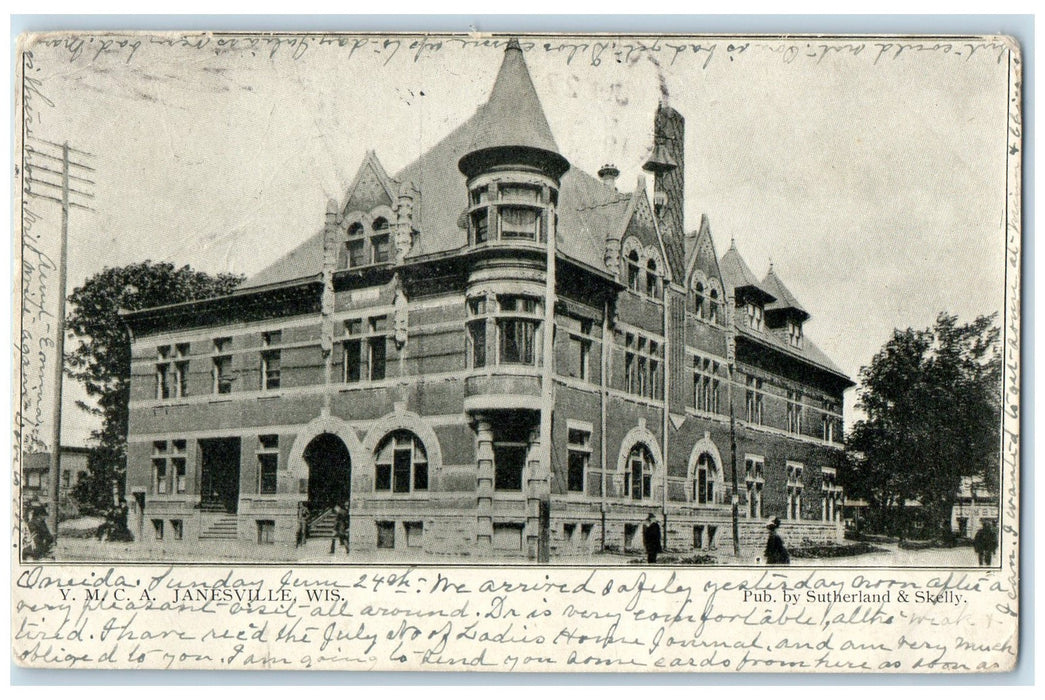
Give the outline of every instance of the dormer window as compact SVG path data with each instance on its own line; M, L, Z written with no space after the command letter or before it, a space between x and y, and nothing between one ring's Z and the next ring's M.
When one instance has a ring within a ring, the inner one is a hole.
M750 301L746 305L747 326L753 330L758 331L763 330L764 322L764 308L759 304Z
M633 250L628 254L626 263L627 267L627 281L629 289L637 293L640 291L639 284L639 256L637 251Z
M657 264L655 260L650 259L647 263L646 278L646 295L652 298L659 298L660 294L660 279L657 268Z
M708 320L713 323L719 323L719 293L717 289L713 288L709 292Z
M390 238L389 234L390 226L388 220L383 217L379 217L373 221L373 228L374 234L371 239L373 251L373 263L381 263L388 262L390 258Z
M350 268L360 267L367 264L365 230L361 222L355 222L349 226L347 234L348 262Z
M788 342L789 345L796 348L801 348L803 339L802 330L802 325L794 320L790 318L787 322Z
M703 282L696 282L694 286L693 301L693 309L695 314L698 319L704 319L705 290Z

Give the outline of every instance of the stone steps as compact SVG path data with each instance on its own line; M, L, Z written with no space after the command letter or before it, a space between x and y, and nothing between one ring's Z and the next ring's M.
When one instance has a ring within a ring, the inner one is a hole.
M232 516L217 519L201 531L199 539L204 540L236 540L238 531L237 520L236 516Z

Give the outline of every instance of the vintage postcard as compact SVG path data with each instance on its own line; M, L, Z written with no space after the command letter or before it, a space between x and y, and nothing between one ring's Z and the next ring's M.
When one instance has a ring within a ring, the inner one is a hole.
M836 37L466 34L224 34L25 34L16 51L16 361L12 639L15 662L33 668L779 672L1004 672L1018 660L1022 86L1021 47L1001 36Z

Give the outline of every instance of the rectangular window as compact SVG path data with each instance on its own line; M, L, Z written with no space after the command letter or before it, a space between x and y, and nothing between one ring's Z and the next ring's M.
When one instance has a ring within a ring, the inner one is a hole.
M172 393L172 389L167 364L156 364L157 394L157 399L167 399L171 397Z
M802 431L802 407L801 405L802 397L799 392L791 391L787 391L787 430L789 433L800 434Z
M377 547L384 549L395 549L395 521L379 521L376 523L377 533Z
M760 331L763 329L764 319L764 310L762 306L750 301L746 306L747 324L752 330Z
M353 269L367 265L366 254L366 244L365 239L360 238L355 240L349 240L347 245L348 249L349 264Z
M489 187L487 186L482 186L472 189L470 192L470 202L472 206L474 206L485 203L490 202Z
M386 338L382 336L370 338L368 342L369 354L369 359L370 381L376 381L385 379L386 365Z
M487 241L489 237L489 215L487 207L472 212L471 217L472 232L473 238L475 244L483 243Z
M258 494L267 495L275 494L277 490L277 477L278 455L274 454L258 454L259 483L259 487Z
M745 483L747 498L747 515L751 518L763 518L762 503L762 492L764 484L764 460L761 456L747 455L745 459Z
M697 410L713 413L719 413L719 391L720 381L717 376L719 371L719 363L706 358L694 357L694 402Z
M802 493L804 485L803 480L804 464L793 462L787 462L786 466L787 482L786 480L787 502L787 518L797 520L801 519L801 511Z
M475 368L486 367L486 318L469 323L468 327L470 343L471 366Z
M538 210L526 207L502 206L500 210L501 226L501 239L514 239L537 240L540 226L540 214Z
M570 334L568 337L569 351L569 358L566 375L585 381L590 380L590 360L591 342L588 338L578 335ZM590 333L590 321L588 327Z
M278 452L279 444L277 435L260 435L257 453L258 473L257 493L264 495L270 495L277 493Z
M360 381L362 365L361 358L361 350L362 348L360 340L349 340L344 342L343 375L344 382L352 383Z
M212 357L212 389L214 394L229 394L232 390L232 377L231 370L232 360L231 356L224 355Z
M494 486L495 490L521 491L523 484L523 474L527 450L526 446L509 444L494 444L495 481Z
M523 541L523 525L515 523L494 523L493 528L493 532L492 545L495 550L517 552L522 551Z
M373 248L374 258L373 263L384 263L390 261L390 238L388 234L371 237L371 241Z
M392 464L379 464L375 465L375 490L382 491L390 491L392 484Z
M188 396L188 369L189 363L185 361L175 363L175 396L182 397Z
M629 393L637 393L637 373L636 356L631 350L625 352L625 369L626 391ZM629 333L629 339L631 337ZM630 347L630 339L629 344Z
M162 495L168 493L167 466L167 462L165 458L153 458L154 484L154 492Z
M275 544L275 520L256 520L257 534L257 544Z
M423 546L423 521L405 522L404 526L406 541L407 548L418 548Z
M161 519L153 519L152 524L154 531L154 535L156 540L164 540L164 521Z
M408 443L407 449L395 449L393 457L393 491L396 493L409 493L411 484L411 468L412 450Z
M500 347L501 351L500 362L506 364L524 364L531 365L535 364L536 351L536 335L537 321L523 319L507 318L498 321Z
M586 492L586 479L591 453L590 439L591 435L590 431L574 428L568 428L568 467L567 482L568 492Z
M822 435L824 440L828 442L834 442L834 421L833 417L824 413L821 418L822 424Z
M541 188L519 184L499 184L499 193L502 200L524 201L527 202L540 203Z
M637 293L640 291L640 280L639 267L637 263L630 260L627 263L627 283L629 289Z
M414 490L427 490L428 486L428 465L424 462L415 462L414 467L414 479L413 477Z
M748 422L753 424L762 425L763 405L762 380L751 377L747 377L746 404L746 417Z
M274 390L280 388L281 374L281 350L268 350L262 352L261 357L262 363L261 374L262 390ZM282 335L280 330L263 333L263 345L267 347L278 346L282 341Z
M789 345L798 348L802 348L802 325L792 320L788 320L787 324Z
M175 458L171 460L173 464L175 483L175 493L180 494L186 493L186 477L187 473L186 466L186 462L185 458Z
M173 540L182 540L184 532L183 521L179 519L175 519L170 521L172 537Z

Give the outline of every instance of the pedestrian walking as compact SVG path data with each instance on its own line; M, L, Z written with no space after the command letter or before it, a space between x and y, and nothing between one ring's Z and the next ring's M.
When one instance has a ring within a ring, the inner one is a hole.
M998 544L998 537L993 525L990 521L985 521L974 537L973 542L974 549L978 556L979 565L984 566L990 566Z
M334 512L335 519L334 528L334 535L331 542L330 553L334 554L337 546L339 543L344 546L346 553L349 553L349 504L347 500L343 507L341 504L335 505Z
M305 503L300 503L298 510L298 527L296 541L296 546L303 546L307 540L308 534L308 519L310 515L310 511Z
M766 525L769 533L764 553L765 561L767 565L788 565L790 562L790 556L778 531L781 520L777 517L775 517Z
M656 563L657 556L662 550L662 537L660 524L657 522L655 514L651 512L646 522L643 527L643 541L647 556L647 563Z

